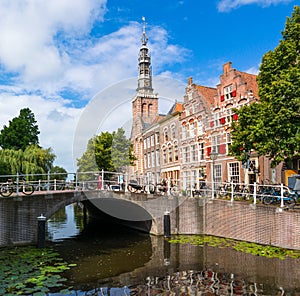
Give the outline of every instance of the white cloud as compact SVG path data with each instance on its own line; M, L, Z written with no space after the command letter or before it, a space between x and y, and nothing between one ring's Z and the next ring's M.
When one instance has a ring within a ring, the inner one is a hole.
M28 87L32 86L36 87L42 84L46 81L51 84L56 83L62 78L65 69L70 66L67 52L62 43L59 45L61 38L67 39L76 36L83 36L89 33L92 25L97 17L101 21L106 10L105 7L106 0L100 0L96 1L90 0L76 0L72 1L64 0L40 1L31 0L31 1L16 0L14 1L0 1L0 61L6 70L18 73L18 79Z
M104 22L107 0L53 0L49 1L29 0L2 0L0 4L0 128L10 120L19 114L20 109L27 107L31 109L35 116L40 129L40 145L45 148L52 147L57 157L55 164L64 167L69 171L75 171L76 157L82 156L77 153L74 160L73 155L74 136L81 139L80 144L81 151L85 148L88 139L102 128L111 131L123 124L127 125L131 112L131 99L137 85L137 58L140 45L141 25L135 22L130 23L111 33L106 35L95 37L90 34L95 23ZM149 45L156 76L167 63L183 61L186 55L186 50L176 45L169 43L167 30L157 27L150 27L146 29L149 36ZM107 96L101 97L100 104L93 109L95 113L84 122L84 132L79 134L78 129L85 112L94 104L92 98L99 90ZM154 83L154 87L162 96L165 92L162 84L157 89ZM109 88L113 88L120 83L122 87L113 91L105 91ZM131 77L131 84L127 85L122 82ZM175 86L172 90L172 100L176 95ZM102 118L106 118L104 122L98 121ZM91 103L84 107L90 99Z
M245 5L254 4L255 4L259 5L263 7L267 7L271 5L274 5L282 3L288 3L292 1L293 0L220 0L217 6L219 11L222 12L227 12L233 9L235 9Z

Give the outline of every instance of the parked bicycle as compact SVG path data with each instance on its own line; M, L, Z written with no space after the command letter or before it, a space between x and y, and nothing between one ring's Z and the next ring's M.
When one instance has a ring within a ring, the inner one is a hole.
M135 180L130 180L127 186L128 191L129 191L133 193L147 193L154 194L155 192L155 185L150 183L145 185L141 185Z
M11 195L15 192L18 193L16 192L22 193L26 195L30 195L33 194L34 190L34 186L26 181L24 178L20 178L18 182L15 181L11 179L8 179L7 182L1 184L0 191L1 196L5 197L9 197Z
M176 185L171 183L169 188L169 186L168 181L166 179L162 179L162 181L156 185L156 190L157 194L163 195L167 195L168 193L168 191L171 195L175 196L179 194L179 190L177 186Z
M284 191L283 196L281 199L281 194L280 190L276 190L275 188L271 188L269 192L265 192L264 195L262 199L263 204L267 205L274 204L280 204L282 198L283 200L283 204L288 206L289 207L294 207L296 203L298 198L298 194L295 192L290 192L287 190Z
M211 191L211 188L208 187L205 182L201 182L199 188L200 189L193 189L192 192L192 196L194 197L198 196L199 197L207 197Z

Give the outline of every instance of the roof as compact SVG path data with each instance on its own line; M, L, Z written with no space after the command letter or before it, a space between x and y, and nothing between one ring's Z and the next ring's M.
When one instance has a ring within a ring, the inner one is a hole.
M217 94L217 89L212 87L208 87L199 85L195 85L195 87L202 96L211 104L213 104L214 98Z
M167 114L170 115L171 115L178 112L181 113L183 110L183 104L181 103L175 102L170 109Z

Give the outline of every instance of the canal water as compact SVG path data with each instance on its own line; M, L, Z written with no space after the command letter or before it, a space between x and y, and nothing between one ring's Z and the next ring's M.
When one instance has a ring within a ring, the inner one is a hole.
M162 295L263 295L289 295L293 296L300 295L300 276L299 259L288 258L284 260L257 256L236 251L230 248L220 248L208 246L203 247L186 244L169 244L164 238L138 232L119 226L88 219L87 225L80 204L72 204L58 212L48 221L48 235L52 245L66 262L78 264L63 274L67 279L66 285L72 291L69 295ZM57 296L62 294L53 291L50 296Z

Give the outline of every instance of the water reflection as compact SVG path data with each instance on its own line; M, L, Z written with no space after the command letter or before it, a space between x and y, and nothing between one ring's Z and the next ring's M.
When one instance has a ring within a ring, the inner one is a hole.
M77 263L77 266L64 273L68 280L67 287L73 286L72 295L207 295L300 295L300 278L299 259L288 258L284 260L261 257L236 251L229 248L219 248L207 246L202 247L189 245L170 244L162 237L157 237L129 230L118 225L107 224L102 221L89 221L87 227L75 236L65 239L54 240L54 247L68 263ZM68 219L74 221L71 214L66 213L64 223L61 215L58 224L62 225L70 223ZM74 209L76 224L69 229L74 229L82 224L76 220L79 219ZM62 226L64 233L68 226Z
M48 239L54 241L61 240L72 237L78 235L83 228L83 218L82 207L80 203L76 204L72 204L65 207L56 212L47 222L47 229Z

